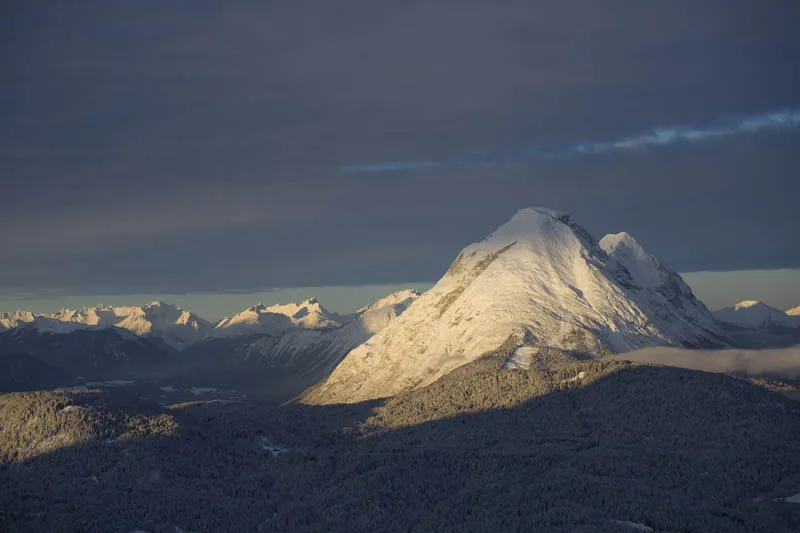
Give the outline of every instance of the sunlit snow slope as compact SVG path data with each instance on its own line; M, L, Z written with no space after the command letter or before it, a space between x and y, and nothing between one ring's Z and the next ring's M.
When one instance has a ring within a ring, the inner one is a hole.
M791 327L800 326L800 317L791 315L792 309L787 312L785 312L758 301L747 300L738 303L733 306L728 307L718 310L714 314L718 320L741 327L753 329L780 327Z
M612 257L582 228L567 215L543 208L525 208L483 241L469 246L461 252L438 283L419 298L395 321L349 354L328 378L307 393L304 400L313 403L357 402L427 385L456 368L502 346L513 348L528 347L527 361L554 350L568 357L588 357L631 350L650 345L724 345L726 338L716 327L714 319L677 275L661 267L627 235L610 236L604 242Z

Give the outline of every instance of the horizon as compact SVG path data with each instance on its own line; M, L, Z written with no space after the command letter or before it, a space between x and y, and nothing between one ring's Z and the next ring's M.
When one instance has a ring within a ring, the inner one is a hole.
M190 311L207 320L214 322L242 311L250 306L262 303L267 306L302 301L315 296L326 310L340 314L349 314L391 293L406 289L425 291L434 285L436 281L419 281L367 285L298 287L211 292L183 293L82 294L63 294L40 297L31 294L14 297L0 292L0 314L22 310L37 313L54 313L64 308L77 309L99 305L122 306L142 306L150 302L159 301ZM800 305L800 269L776 269L770 270L727 271L707 271L679 273L695 294L712 312L748 300L758 300L782 312ZM787 291L787 286L796 290Z

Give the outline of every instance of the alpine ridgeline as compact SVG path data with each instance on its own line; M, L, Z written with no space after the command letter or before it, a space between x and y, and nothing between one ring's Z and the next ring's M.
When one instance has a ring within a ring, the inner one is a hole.
M232 318L223 320L211 336L183 352L185 363L207 369L212 367L215 373L222 374L232 369L241 369L281 395L295 396L320 379L330 374L345 355L391 323L420 295L415 290L404 290L389 295L349 316L341 316L325 311L313 298L302 303L266 308L259 306L246 310ZM278 307L284 308L288 315L277 313ZM259 368L266 371L268 375L258 372ZM318 309L318 313L304 311ZM294 320L296 327L290 327Z
M25 311L18 311L14 313L0 313L0 331L18 328L31 328L41 333L63 334L85 329L98 330L114 327L124 329L136 335L167 346L174 349L182 349L204 337L213 328L210 323L190 312L166 303L155 301L140 307L133 306L113 307L103 305L75 310L66 309L50 314L37 314Z
M742 328L753 329L787 328L800 327L800 307L783 311L769 306L759 301L747 300L714 312L714 316L721 322Z
M386 396L427 385L454 369L485 354L504 349L510 354L506 366L544 366L554 359L581 359L628 351L651 345L671 345L691 347L723 346L729 341L707 309L678 275L663 267L627 234L607 235L599 244L567 215L543 208L525 208L483 241L464 248L442 278L386 328L349 353L329 377L305 393L303 400L310 403L356 402Z

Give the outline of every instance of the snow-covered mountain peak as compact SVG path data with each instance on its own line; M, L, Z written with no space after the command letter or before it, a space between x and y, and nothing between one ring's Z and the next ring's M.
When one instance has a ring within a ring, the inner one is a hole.
M784 328L800 326L800 319L783 311L770 306L760 301L754 300L746 300L733 305L719 310L714 313L715 317L722 322L749 329L774 328Z
M800 306L796 306L785 311L787 315L800 317Z
M294 322L303 327L310 328L324 328L337 327L341 325L337 319L338 317L324 308L317 299L313 297L298 303L278 304L267 307L264 311L284 315L288 317Z
M494 241L505 241L530 238L542 233L549 226L555 223L564 224L571 220L567 214L544 208L532 207L519 210L509 221L498 228L485 239L483 243L488 243Z
M614 234L609 234L603 237L599 243L602 249L610 255L623 253L632 255L641 260L650 260L652 258L636 240L628 232L621 232Z
M754 308L760 308L764 309L770 307L760 301L756 300L744 300L734 305L734 309L738 311L738 310Z
M612 261L623 266L631 276L633 283L640 287L655 289L670 279L670 273L663 268L658 261L651 255L627 232L606 235L599 241L599 245L607 254Z
M653 264L664 276L657 284L633 284L622 260L610 259L588 232L563 213L541 208L523 209L484 240L465 247L436 285L414 301L405 312L379 333L350 353L327 379L306 397L310 402L349 402L384 396L428 384L457 367L503 347L534 349L545 359L553 350L567 357L597 356L611 352L622 352L650 345L703 345L724 342L725 337L706 308L696 300L678 275Z
M262 334L271 335L280 335L293 328L320 329L336 328L341 325L338 315L329 312L314 298L310 298L301 302L296 302L267 306L260 304L252 306L232 317L222 319L216 326L211 336L216 337L230 337Z
M369 311L384 308L388 306L393 306L401 304L408 304L420 296L421 293L415 289L404 289L406 290L397 291L377 300L373 304L361 308L357 310L356 314L362 314Z
M141 307L133 306L114 307L101 304L95 307L76 309L65 308L51 314L38 314L26 312L18 313L12 320L0 315L0 329L29 325L44 333L67 333L80 329L101 329L116 327L141 337L148 337L176 349L182 349L203 337L211 328L211 324L190 312L162 302L152 302Z
M160 301L152 301L139 308L142 311L146 314L154 316L159 315L163 316L172 315L179 316L183 310L178 307L177 306Z

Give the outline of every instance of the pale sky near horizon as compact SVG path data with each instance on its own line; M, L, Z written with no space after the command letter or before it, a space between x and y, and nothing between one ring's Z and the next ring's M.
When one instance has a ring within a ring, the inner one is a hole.
M269 305L303 300L312 296L317 298L323 306L333 312L348 313L394 291L410 288L426 290L432 286L433 282L405 282L401 283L357 286L301 287L255 292L227 293L85 295L52 295L48 297L30 295L11 298L0 294L0 312L9 312L21 309L36 312L53 312L65 307L76 308L100 304L113 305L142 305L153 300L161 300L192 311L206 319L213 320L232 315L251 305L262 303ZM759 300L778 309L784 310L800 305L800 269L716 272L693 272L681 274L693 291L712 311L745 300Z

